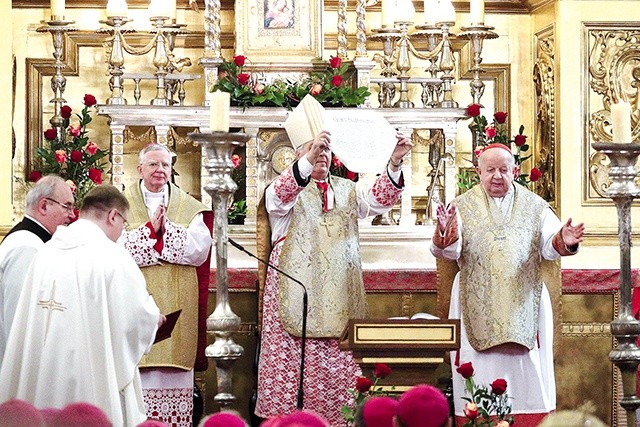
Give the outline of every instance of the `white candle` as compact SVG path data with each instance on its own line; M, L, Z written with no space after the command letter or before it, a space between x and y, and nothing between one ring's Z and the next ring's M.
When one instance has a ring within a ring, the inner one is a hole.
M381 8L382 12L382 26L388 28L393 28L395 19L394 14L395 4L395 0L382 0L382 4Z
M413 23L414 21L415 9L412 0L396 0L396 6L397 14L395 17L394 21L399 22L406 22Z
M455 23L456 13L455 15L455 10L451 1L452 0L440 0L439 5L439 16L437 20L438 23L442 23L444 22L451 23Z
M65 0L51 0L50 4L52 21L53 20L62 20L64 19L65 11Z
M128 13L128 8L126 0L108 0L106 9L107 13L107 17L126 17Z
M169 17L169 11L166 4L166 0L151 0L148 10L151 18L158 17Z
M484 24L484 12L485 4L484 0L470 0L470 21L471 25Z
M177 16L177 11L176 0L167 0L167 9L169 13L169 18L175 21Z
M629 102L620 102L616 104L611 104L610 111L611 109L612 139L613 143L631 143L631 108Z
M210 132L228 132L230 119L229 117L230 103L230 93L217 90L212 93L210 105Z
M438 0L424 0L424 13L425 25L431 26L435 26L436 20L436 16L438 4Z

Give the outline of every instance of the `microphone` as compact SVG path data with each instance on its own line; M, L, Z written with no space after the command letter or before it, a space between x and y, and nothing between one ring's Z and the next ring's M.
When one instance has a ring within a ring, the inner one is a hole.
M308 296L306 286L300 281L286 273L267 261L262 259L246 249L241 245L229 237L228 242L233 246L246 254L273 269L301 286L303 290L303 302L302 323L301 346L301 354L300 373L297 400L297 409L302 411L303 407L304 392L303 389L303 380L305 361L306 331L308 308Z

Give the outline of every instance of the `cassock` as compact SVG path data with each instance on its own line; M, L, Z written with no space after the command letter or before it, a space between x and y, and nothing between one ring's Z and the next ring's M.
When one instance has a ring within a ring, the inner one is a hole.
M326 192L309 179L313 166L303 157L274 180L265 193L265 206L269 216L273 248L269 261L305 284L309 295L309 309L304 374L304 408L315 411L335 426L344 424L339 408L351 402L352 398L347 389L355 387L356 378L362 374L350 352L340 350L338 339L349 317L366 317L366 305L360 260L357 219L388 212L400 197L402 190L401 172L387 171L378 177L371 187L337 177L330 177ZM296 407L300 368L301 301L302 295L300 287L282 277L274 269L269 269L264 290L261 344L258 372L258 397L255 413L264 418L292 412Z
M536 272L542 259L553 260L561 257L551 243L563 225L546 202L520 185L515 184L503 198L490 198L479 184L455 200L457 210L458 240L443 249L431 244L431 252L437 257L458 261L460 272L456 275L451 293L449 319L461 319L461 349L451 354L456 417L463 417L464 401L461 397L468 397L463 377L454 369L462 363L472 362L474 369L474 383L487 386L497 378L506 378L515 423L522 426L537 425L543 417L556 408L556 391L553 362L553 315L549 291ZM493 348L507 342L517 342L520 346Z
M142 385L149 416L175 426L190 426L192 421L194 376L193 372L198 340L198 280L195 268L205 262L212 245L211 233L203 219L203 214L208 208L173 184L168 184L158 193L148 191L141 180L139 185L128 187L125 194L131 206L128 218L131 229L124 232L119 240L131 254L145 277L149 291L153 295L162 312L167 314L178 310L182 311L171 337L155 346L141 362ZM161 203L166 207L164 232L157 236L150 220Z
M38 221L25 215L22 221L14 226L7 234L0 244L0 367L1 367L7 340L15 314L16 307L26 272L33 258L39 249L51 238L51 234Z
M47 407L61 408L70 403L83 401L97 406L107 414L114 426L135 426L146 419L137 365L144 353L148 351L154 340L160 313L152 297L147 292L143 276L127 252L119 245L110 240L96 224L83 218L67 227L59 227L54 236L35 256L24 281L31 286L24 287L19 300L16 317L9 338L4 361L0 374L0 402L15 398L30 402L39 409Z

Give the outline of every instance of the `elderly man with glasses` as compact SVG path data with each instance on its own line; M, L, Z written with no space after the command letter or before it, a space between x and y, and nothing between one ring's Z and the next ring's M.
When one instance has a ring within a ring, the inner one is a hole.
M190 426L193 406L193 374L199 349L205 364L204 351L206 336L198 342L199 287L196 267L206 264L212 243L211 231L204 221L204 214L210 209L170 182L172 154L166 146L152 143L140 151L138 169L140 183L126 187L125 194L131 206L128 220L131 224L120 240L131 254L145 276L148 289L153 295L163 313L171 313L178 310L182 310L171 338L155 345L152 350L141 362L142 383L149 416L171 425ZM205 265L206 276L205 291L208 284L209 266Z
M34 256L44 243L50 240L52 235L58 226L68 224L75 218L74 207L74 197L68 184L60 177L56 175L50 175L42 178L29 190L26 200L26 210L24 218L9 231L0 245L0 366L1 366L8 336L15 314L16 306L22 289L25 274Z

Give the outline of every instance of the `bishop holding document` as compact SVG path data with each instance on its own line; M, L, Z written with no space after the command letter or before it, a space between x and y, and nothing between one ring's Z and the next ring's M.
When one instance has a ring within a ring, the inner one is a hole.
M264 206L270 227L270 242L273 247L269 259L271 263L305 284L309 299L304 375L304 409L314 410L335 426L343 423L339 408L351 400L347 389L353 387L361 371L350 352L340 350L338 339L349 318L366 318L367 311L359 248L358 219L387 212L391 209L400 197L403 187L401 168L402 158L412 149L412 142L400 133L392 135L387 165L370 187L328 174L335 135L322 129L327 123L319 119L322 113L313 97L310 104L306 97L284 124L296 152L296 161L267 187L264 197ZM295 411L300 369L302 309L302 287L272 269L268 269L263 300L263 317L258 375L258 397L255 414L264 418ZM370 150L369 146L361 146L360 151ZM349 134L358 133L355 128Z

